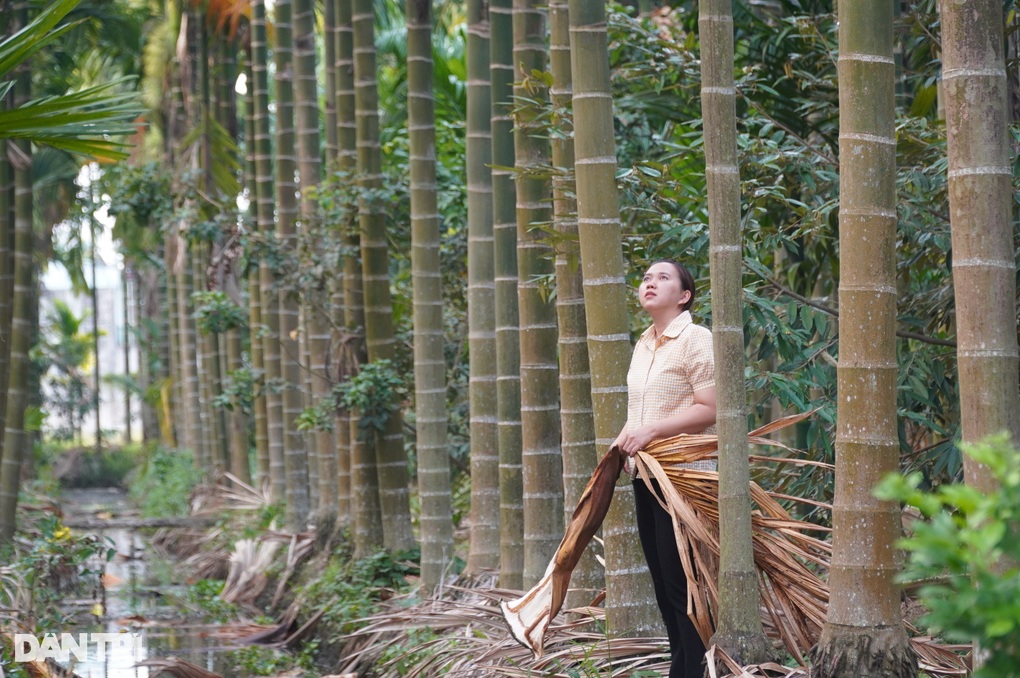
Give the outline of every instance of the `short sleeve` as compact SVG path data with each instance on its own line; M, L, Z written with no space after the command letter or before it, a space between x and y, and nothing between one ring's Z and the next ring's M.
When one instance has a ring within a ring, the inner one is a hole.
M693 392L715 387L714 357L712 337L711 332L706 328L700 326L692 325L689 329L686 362L688 376Z

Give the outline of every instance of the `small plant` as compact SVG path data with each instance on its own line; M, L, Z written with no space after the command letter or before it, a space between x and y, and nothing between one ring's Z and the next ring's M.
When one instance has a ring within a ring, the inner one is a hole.
M239 615L239 610L237 606L223 600L220 595L226 582L220 580L200 579L192 584L187 590L187 599L190 605L200 610L203 618L216 623L225 623L235 620Z
M390 360L384 359L365 364L358 373L348 380L339 384L335 388L342 404L351 411L357 413L359 417L358 423L363 435L384 431L391 415L396 411L405 391L404 381Z
M318 601L327 609L323 620L342 635L355 630L357 620L367 617L376 611L378 603L391 597L397 592L410 590L412 586L407 579L408 575L418 575L417 563L421 556L417 550L404 552L391 553L382 551L363 559L349 560L334 558L318 578L308 583L299 594L308 600Z
M131 495L140 505L143 515L150 517L181 516L188 514L190 493L200 480L200 474L194 465L191 454L186 451L157 447L152 449L147 459L143 462L138 479L131 486Z
M925 519L914 525L912 535L900 542L910 556L902 578L929 582L920 588L919 595L928 612L921 620L949 640L966 643L976 640L986 657L983 665L974 673L975 678L996 678L1016 675L1016 667L1020 665L1020 541L1017 534L1020 518L1020 456L1003 434L975 444L961 445L964 453L990 469L998 483L997 489L988 493L962 484L946 484L930 492L920 489L922 473L889 476L880 485L876 493L882 499L901 501L919 510Z

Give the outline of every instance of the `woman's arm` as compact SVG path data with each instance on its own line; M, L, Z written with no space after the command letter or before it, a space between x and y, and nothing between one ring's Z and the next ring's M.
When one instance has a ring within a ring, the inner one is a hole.
M694 405L670 417L630 430L625 428L619 435L613 444L629 456L633 456L637 451L642 450L654 441L685 433L699 433L716 423L716 388L712 387L694 392Z

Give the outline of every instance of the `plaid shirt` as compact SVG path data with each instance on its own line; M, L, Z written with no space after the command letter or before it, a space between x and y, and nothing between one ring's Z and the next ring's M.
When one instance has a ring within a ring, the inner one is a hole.
M628 375L628 428L634 428L675 415L695 404L694 392L715 386L712 335L707 328L693 324L690 312L685 311L672 321L661 336L655 337L654 327L649 327L640 337L635 347ZM715 470L715 461L695 462L693 468ZM715 433L714 425L699 433Z

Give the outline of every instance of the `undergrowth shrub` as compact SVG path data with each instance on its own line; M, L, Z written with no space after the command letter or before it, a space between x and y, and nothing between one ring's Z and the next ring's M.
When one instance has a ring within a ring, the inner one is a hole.
M986 493L963 484L944 484L931 491L921 490L922 474L891 475L880 484L877 493L880 498L901 501L916 508L924 518L913 526L913 534L900 542L910 555L902 578L906 581L926 581L919 591L920 600L929 612L919 620L950 641L968 643L976 640L986 656L984 664L973 674L975 678L1003 678L1015 675L1020 662L1020 540L1017 535L1020 524L1020 457L1005 435L988 437L979 443L962 445L963 453L989 468L997 481L997 489Z

